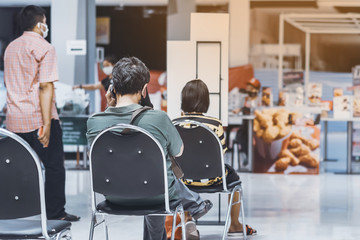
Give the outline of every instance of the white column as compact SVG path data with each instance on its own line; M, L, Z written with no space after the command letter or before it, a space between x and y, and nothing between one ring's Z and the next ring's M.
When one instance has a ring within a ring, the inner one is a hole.
M249 59L250 23L250 0L229 0L230 27L229 46L229 66L234 67L247 64L249 63Z
M279 90L282 89L283 81L283 56L284 38L284 18L283 14L280 14L279 21L279 45L278 69L278 88Z
M190 40L190 17L192 12L196 12L196 4L195 0L173 0L168 2L171 4L175 4L175 6L170 7L176 12L170 12L167 18L167 40Z
M305 48L306 46L305 53L305 98L307 102L308 96L307 96L309 80L310 64L310 50L311 46L310 39L310 33L308 32L306 32L306 39Z
M66 54L66 44L67 40L75 40L77 36L77 24L78 4L78 0L52 0L51 9L51 36L52 44L56 49L58 60L59 80L63 83L73 85L75 76L75 56L71 56Z

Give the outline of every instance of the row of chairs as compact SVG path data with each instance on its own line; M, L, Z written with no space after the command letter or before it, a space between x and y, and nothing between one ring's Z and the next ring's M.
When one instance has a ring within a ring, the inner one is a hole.
M174 240L175 229L181 225L183 239L185 239L184 207L180 205L170 210L167 176L166 158L160 143L147 131L139 127L126 124L118 124L101 132L95 139L90 150L90 171L92 195L92 214L89 239L93 239L94 229L104 223L105 236L108 240L108 230L105 219L105 215L133 215L137 216L152 215L170 215L174 216L172 236ZM51 221L46 218L43 181L39 158L26 142L18 136L4 129L0 129L0 197L0 239L29 239L41 237L48 239L71 239L70 223L65 221ZM231 207L235 204L232 199L236 191L240 192L240 196L242 222L244 223L244 214L241 181L227 184L225 175L224 162L221 143L215 133L205 125L197 122L186 120L182 120L174 123L184 142L185 151L178 161L184 172L184 177L190 179L205 179L223 175L223 184L213 187L191 187L190 189L199 193L231 193L222 239L225 239L229 224ZM161 204L148 206L134 207L115 205L105 201L98 201L97 194L119 196L132 199L145 199L157 196L164 196ZM36 215L40 215L40 220L22 219ZM176 225L176 214L181 215L181 223ZM191 125L191 128L183 128L184 124ZM98 217L102 217L102 221L98 221ZM244 230L244 240L247 234Z

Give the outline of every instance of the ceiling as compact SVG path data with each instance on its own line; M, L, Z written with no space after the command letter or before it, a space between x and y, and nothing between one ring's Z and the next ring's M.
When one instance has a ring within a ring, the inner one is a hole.
M262 3L266 5L268 3L294 3L303 4L310 3L314 3L318 6L339 7L343 7L360 6L360 0L250 0L252 4ZM130 6L138 6L161 5L167 5L168 0L95 0L97 5L102 6L106 6L108 5L113 6L117 5ZM53 0L0 0L0 6L22 6L30 4L34 4L44 6L49 6ZM229 2L229 0L196 0L197 5L216 5L225 4Z
M94 0L96 1L96 5L101 6L113 6L117 5L130 6L150 6L163 5L167 5L168 1L169 0ZM36 5L47 6L51 5L51 1L55 1L53 0L1 0L0 2L0 6L22 6L32 4ZM196 0L196 3L200 5L213 5L224 4L228 3L228 0Z

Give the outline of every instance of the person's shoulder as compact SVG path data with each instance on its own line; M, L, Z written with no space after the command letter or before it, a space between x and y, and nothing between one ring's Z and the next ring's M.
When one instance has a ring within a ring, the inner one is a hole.
M43 38L39 40L41 41L40 42L43 47L43 49L47 52L56 52L55 47L45 39Z
M96 121L104 116L106 114L103 112L97 112L99 113L95 113L90 116L89 117L87 121L89 125L90 122Z
M159 110L151 109L146 111L145 110L145 115L149 117L161 119L164 118L169 118L166 112Z
M177 118L180 119L188 119L196 121L213 125L222 125L222 121L217 118L211 116L199 115L198 116L194 115L190 115L188 116L184 116Z
M22 42L22 36L19 37L10 42L6 48L6 51L10 50L14 48L18 48L20 43Z
M204 116L205 119L207 119L211 120L220 124L222 124L221 120L217 118L210 116Z

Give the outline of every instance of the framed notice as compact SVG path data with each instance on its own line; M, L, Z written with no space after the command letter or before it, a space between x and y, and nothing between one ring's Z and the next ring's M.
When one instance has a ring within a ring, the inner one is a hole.
M105 45L110 44L110 17L97 17L96 20L96 44L101 44Z

